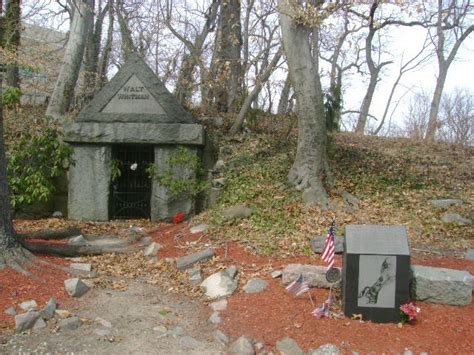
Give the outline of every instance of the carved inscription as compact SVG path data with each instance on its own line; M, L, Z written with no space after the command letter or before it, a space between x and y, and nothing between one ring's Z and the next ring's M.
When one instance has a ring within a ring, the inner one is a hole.
M148 100L151 96L145 92L145 90L144 86L124 86L121 91L123 91L123 93L118 94L118 100Z

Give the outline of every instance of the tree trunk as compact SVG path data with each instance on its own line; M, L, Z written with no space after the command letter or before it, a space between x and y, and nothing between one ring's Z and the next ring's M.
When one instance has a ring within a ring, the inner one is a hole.
M291 17L295 10L284 0L280 0L280 22L282 34L282 40L287 59L290 76L297 100L298 126L298 140L296 157L288 175L289 182L296 186L300 190L304 190L303 199L306 204L312 204L317 203L326 209L328 204L325 186L327 176L329 172L327 161L327 139L323 97L319 73L317 69L317 56L312 56L310 37L312 30L296 23Z
M10 58L6 73L6 82L8 87L14 87L19 88L20 86L19 73L18 66L16 62L18 54L18 49L20 45L21 33L21 11L20 0L10 0L6 6L6 12L4 22L4 32L3 36L4 46L12 57ZM13 63L10 62L13 59Z
M234 123L231 128L229 133L232 135L238 133L242 129L245 117L253 102L258 96L264 84L268 79L273 72L277 64L280 59L282 54L280 48L272 60L270 64L269 64L260 78L257 78L255 86L250 94L246 97L242 106Z
M219 19L218 30L219 31L216 42L216 80L225 83L218 88L214 94L216 107L219 112L235 112L240 104L243 93L242 86L242 76L241 57L242 39L240 17L240 13L241 7L240 0L226 0L221 2L221 10Z
M441 66L440 64L439 69L439 75L437 79L435 88L433 96L430 107L429 118L426 135L425 134L425 139L434 140L437 129L439 124L438 117L439 109L441 101L444 86L447 75L448 69L446 66Z
M122 53L124 60L130 54L138 51L133 41L132 34L129 27L128 20L124 17L123 10L123 0L117 6L117 10L116 10L120 31L122 39Z
M64 116L69 108L74 96L74 91L78 78L81 65L88 32L91 28L92 17L92 13L94 6L94 0L75 0L76 7L72 21L68 41L59 75L55 85L51 99L46 111L46 115L53 117L56 121L64 121Z
M109 0L108 7L109 5L109 22L108 26L107 35L103 51L99 61L98 68L98 80L97 87L98 89L102 88L105 84L107 80L107 70L109 63L109 59L112 48L113 35L114 19L114 15L113 0Z
M359 134L364 134L366 124L372 99L375 92L376 87L378 79L378 70L373 74L371 73L369 84L365 95L361 105L360 112L355 132Z
M187 107L189 106L192 95L194 81L193 78L194 69L196 64L192 55L187 53L183 56L181 68L179 72L178 77L177 83L175 91L175 95L182 105Z
M277 114L282 115L288 112L289 96L290 91L291 87L291 83L290 80L289 75L288 73L284 83L280 97L277 110Z

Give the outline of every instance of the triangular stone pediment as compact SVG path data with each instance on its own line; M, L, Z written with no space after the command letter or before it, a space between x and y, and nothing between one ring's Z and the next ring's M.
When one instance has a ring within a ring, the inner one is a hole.
M100 122L104 123L123 122L152 123L197 123L190 112L184 109L176 98L172 95L144 61L136 54L131 54L115 76L96 94L92 100L80 113L77 118L77 122Z
M165 114L164 110L137 76L134 73L130 78L112 98L101 111L103 113L134 114Z

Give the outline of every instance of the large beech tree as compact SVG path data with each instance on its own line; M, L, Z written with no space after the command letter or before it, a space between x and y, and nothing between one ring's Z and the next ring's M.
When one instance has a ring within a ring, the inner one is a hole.
M320 204L323 208L327 207L327 196L326 189L329 172L327 157L327 137L323 97L319 71L318 55L313 55L311 49L317 50L317 46L311 46L318 33L318 19L306 18L305 9L320 10L303 0L297 0L290 2L286 0L279 0L279 12L283 46L286 55L290 78L296 95L298 120L298 140L296 157L288 175L289 182L295 185L297 189L303 191L303 199L306 204Z

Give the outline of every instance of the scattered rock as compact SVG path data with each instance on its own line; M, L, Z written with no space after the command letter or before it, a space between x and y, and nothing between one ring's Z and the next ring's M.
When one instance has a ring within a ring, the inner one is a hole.
M208 230L209 226L206 224L200 224L193 226L190 228L190 232L191 234L202 233L206 233Z
M472 223L470 219L462 217L462 216L456 213L445 213L441 218L441 220L445 223L452 223L460 225L469 225Z
M4 313L8 315L14 316L18 313L16 313L16 309L12 306L9 307L4 310Z
M282 281L285 286L293 281L302 274L305 281L307 281L310 287L328 288L332 285L326 280L326 274L327 268L324 266L307 265L297 264L290 264L283 269ZM335 284L338 285L340 282Z
M219 342L225 346L229 343L230 339L229 338L226 334L219 330L216 330L213 334L214 338Z
M94 329L94 334L95 334L101 337L107 337L111 334L111 330L109 329L96 329L95 331Z
M414 353L410 350L406 348L403 354L404 355L414 355Z
M236 277L238 269L237 268L235 265L232 265L228 267L224 270L229 276L229 277L234 278Z
M162 247L159 243L154 242L152 243L144 249L144 256L149 256L147 257L154 256L155 256Z
M462 205L463 203L463 201L459 199L433 199L429 201L434 207L445 209L453 205Z
M73 279L68 279L64 281L66 292L73 297L80 297L86 293L89 289L89 288L81 279L77 278L71 278Z
M195 339L189 336L183 336L179 341L181 346L185 348L192 349L197 348L199 347L201 343Z
M209 203L208 201L209 207L216 205L218 203L220 195L222 190L221 188L211 187L209 191L209 198L208 196Z
M317 236L312 239L310 243L311 244L311 248L315 253L320 254L322 253L322 250L324 246L326 237L321 236ZM344 245L344 238L337 236L335 236L335 253L338 254L343 253Z
M228 303L227 299L223 299L210 303L209 307L210 306L213 310L214 311L225 311L227 308Z
M222 127L224 124L224 118L220 116L215 116L217 117L212 117L208 118L209 122L216 127Z
M176 265L178 269L183 270L188 268L195 264L195 263L208 260L214 256L214 252L213 250L208 248L202 251L197 252L192 254L177 258Z
M148 262L150 264L154 264L158 263L159 259L157 256L152 256L154 257L149 257Z
M92 265L89 263L72 263L71 265L70 263L70 268L83 271L90 272L92 269Z
M167 332L167 328L165 326L161 325L155 327L154 326L153 331L163 334L165 334Z
M221 319L219 314L220 313L216 311L210 316L209 321L209 322L213 324L217 324L221 323Z
M268 282L262 279L258 278L252 278L250 279L249 279L245 286L243 288L246 293L258 293L264 291L268 286Z
M60 330L74 330L79 328L80 326L81 328L82 323L81 319L77 317L72 317L68 318L59 320L57 324Z
M142 246L147 246L151 244L152 242L152 238L148 236L146 237L144 237L139 240L138 245L144 247Z
M282 276L282 270L276 270L272 272L270 273L272 274L270 274L272 278L278 278Z
M172 336L174 338L176 338L185 334L185 329L178 325L176 326L175 326L168 331L168 334Z
M111 322L108 321L100 317L96 317L95 321L103 326L107 328L112 328L112 326Z
M21 314L15 316L15 328L16 332L22 332L29 329L33 328L34 325L40 316L40 313L35 311L29 311L29 312Z
M239 219L248 218L251 214L251 209L244 205L237 205L229 207L222 212L223 217L227 219Z
M61 319L65 319L71 317L71 313L70 312L66 310L56 309L54 313Z
M472 291L471 276L469 272L443 268L439 268L415 265L411 265L413 279L411 288L412 298L418 300L435 303L439 303L453 305L467 305L471 303L472 299Z
M359 204L359 200L354 196L348 192L346 191L345 190L342 194L342 197L346 207L346 210L350 213L352 213L359 209L358 202Z
M46 320L50 320L54 315L57 307L57 303L55 299L53 298L51 298L41 311L41 317Z
M470 260L474 260L474 249L468 249L466 253L465 259Z
M341 354L341 352L339 348L336 345L329 343L322 345L319 348L315 349L311 349L308 351L308 355L337 355Z
M60 211L55 211L52 213L52 217L55 218L61 218L63 217L63 213Z
M215 164L214 169L212 170L216 171L220 171L225 168L225 162L221 159L219 159Z
M223 187L225 184L226 180L223 176L222 178L217 178L212 180L211 182L212 186L219 187Z
M286 337L276 342L276 349L281 353L287 355L303 355L304 353L295 340L289 337Z
M27 311L33 310L37 310L37 306L38 306L36 301L34 300L28 300L28 301L21 302L19 306L22 310Z
M191 284L197 284L202 282L201 268L193 268L188 270L189 280Z
M72 245L87 245L88 243L86 239L85 239L83 235L80 235L69 239L69 241L68 243Z
M255 351L253 343L249 338L245 336L241 336L235 341L231 344L229 348L229 352L230 354L241 355L254 355Z
M33 327L33 330L38 330L46 328L47 326L46 322L45 322L40 316L35 323Z
M228 275L226 271L222 271L211 275L202 282L201 285L205 290L206 294L209 298L216 298L225 296L233 294L237 288L238 282Z

